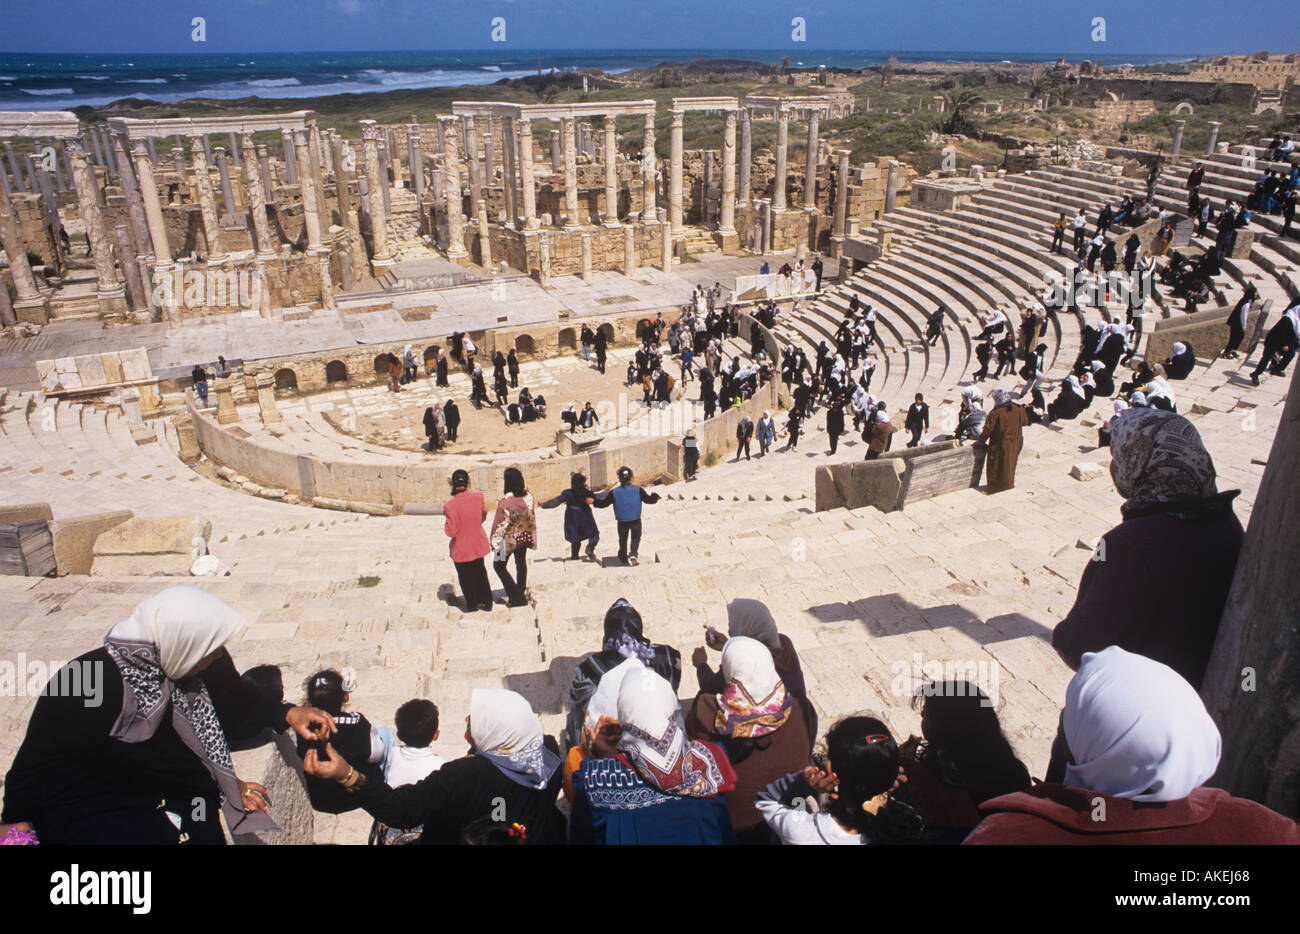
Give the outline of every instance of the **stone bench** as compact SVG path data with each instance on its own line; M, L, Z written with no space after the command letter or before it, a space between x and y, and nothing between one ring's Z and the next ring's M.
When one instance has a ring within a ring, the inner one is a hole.
M986 452L983 448L950 440L886 453L877 459L818 467L815 476L815 510L820 511L835 508L855 509L873 505L883 513L904 509L907 503L928 499L953 491L977 486L982 472Z

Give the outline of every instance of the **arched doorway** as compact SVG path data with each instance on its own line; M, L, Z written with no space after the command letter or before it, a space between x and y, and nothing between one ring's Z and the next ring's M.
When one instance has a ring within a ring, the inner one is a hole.
M515 349L517 353L523 353L531 355L535 353L535 344L533 338L528 335L517 335L515 341Z
M561 349L573 350L577 348L576 336L573 328L565 328L560 330L557 337L558 345Z
M274 385L276 390L297 390L297 384L296 373L291 369L286 367L276 371L274 375Z
M346 366L342 361L334 360L326 364L326 384L339 382L348 383L348 374Z
M615 333L614 327L611 323L600 324L598 331L605 335L607 342L611 344L614 343Z
M373 367L375 374L386 378L389 372L390 366L394 363L401 365L401 363L395 355L390 353L384 353L378 355L374 358Z

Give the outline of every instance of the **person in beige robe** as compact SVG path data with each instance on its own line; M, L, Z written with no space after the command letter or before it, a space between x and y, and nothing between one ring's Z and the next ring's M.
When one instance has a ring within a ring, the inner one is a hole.
M1022 429L1029 424L1028 414L1024 406L1013 402L1009 393L1004 390L996 390L993 395L995 406L987 416L979 442L987 446L986 470L987 492L993 494L1013 488L1018 457L1023 446Z

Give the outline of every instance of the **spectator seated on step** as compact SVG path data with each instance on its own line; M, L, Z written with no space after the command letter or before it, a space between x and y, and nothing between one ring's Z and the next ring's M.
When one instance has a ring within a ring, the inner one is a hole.
M373 727L361 712L343 711L350 698L350 692L346 690L343 676L336 669L325 669L314 674L306 681L305 690L308 704L333 716L337 733L328 740L345 762L370 780L380 780L383 776L383 764L394 739L390 730ZM338 815L358 808L357 801L335 782L321 780L307 776L306 787L313 810ZM296 750L301 759L313 745L299 735Z
M1176 380L1186 379L1192 373L1196 360L1194 350L1190 344L1185 342L1174 342L1171 354L1163 363L1167 379Z

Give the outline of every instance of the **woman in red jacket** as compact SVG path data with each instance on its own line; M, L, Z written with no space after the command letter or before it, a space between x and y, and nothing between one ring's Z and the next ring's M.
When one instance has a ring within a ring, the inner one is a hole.
M1250 800L1233 797L1221 789L1202 787L1214 774L1222 751L1219 732L1193 687L1172 668L1113 645L1100 652L1086 654L1068 688L1062 722L1069 762L1062 784L1046 784L986 801L980 808L985 817L966 840L965 844L1300 844L1298 823Z
M464 596L465 612L491 611L493 601L491 585L487 575L484 559L490 550L488 538L482 525L487 515L483 493L469 490L470 479L467 471L458 468L451 476L452 497L444 505L445 531L450 539L449 550Z

